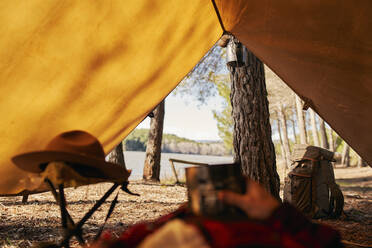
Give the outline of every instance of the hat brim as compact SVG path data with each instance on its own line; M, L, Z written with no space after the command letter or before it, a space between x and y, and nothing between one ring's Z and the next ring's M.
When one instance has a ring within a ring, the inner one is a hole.
M111 181L127 181L131 171L128 171L125 166L109 162L102 159L91 157L86 156L81 154L56 151L34 151L36 152L31 152L17 155L12 158L12 160L17 167L23 170L34 173L40 173L44 170L40 165L51 162L56 161L75 163L84 165L96 168L102 172L104 178Z

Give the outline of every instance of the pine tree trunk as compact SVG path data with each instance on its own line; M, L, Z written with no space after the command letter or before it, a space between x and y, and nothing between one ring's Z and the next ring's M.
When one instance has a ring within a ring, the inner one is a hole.
M280 124L280 122L281 121L277 120L277 129L279 137L280 144L281 150L281 156L284 161L286 161L287 160L286 155L284 149L283 141L282 136Z
M335 152L335 146L333 134L333 130L331 129L330 128L329 141L329 147L330 151Z
M305 134L307 142L307 144L310 144L311 143L310 138L310 136L308 132L308 124L309 126L307 115L308 117L308 111L303 111L303 115L305 127Z
M280 141L281 153L284 164L286 164L287 159L288 161L288 159L287 155L288 156L285 152L283 142L281 129L280 125L280 121L278 119L277 122L277 130L279 135ZM282 178L285 178L287 173L287 167L289 165L287 165L285 166L284 166Z
M300 139L300 143L303 144L307 144L306 126L305 125L304 116L302 108L302 101L296 94L296 106L297 120L299 131Z
M350 152L350 148L349 146L345 141L342 154L341 164L345 167L349 167L350 165L350 158L349 154Z
M320 137L320 143L322 148L328 149L330 148L329 145L327 137L326 129L324 120L323 119L319 117L319 121Z
M296 124L294 119L290 119L292 126L293 138L293 142L296 143L297 143L296 130Z
M358 155L358 158L357 167L360 168L365 166L364 163L363 159Z
M290 153L288 136L287 127L286 117L284 111L283 106L280 104L277 112L280 123L283 136L283 141L285 156L286 168L289 168L290 164Z
M311 125L312 129L312 133L314 144L314 145L319 147L320 146L320 142L319 141L317 129L316 122L316 118L315 113L313 109L309 109L310 113Z
M125 165L124 155L122 143L121 141L109 154L108 157L108 159L110 162L122 165Z
M278 174L276 170L275 151L271 135L271 127L269 119L269 112L263 63L250 52L248 52L248 64L244 66L228 65L232 84L231 87L231 94L232 116L234 125L233 142L235 155L234 160L241 165L242 171L248 177L259 182L274 196L279 198L279 189L280 183Z
M164 113L164 100L153 110L154 116L151 120L150 125L150 129L149 134L146 151L146 156L143 173L143 179L146 180L156 181L160 181L160 169L161 151L162 137L163 133Z

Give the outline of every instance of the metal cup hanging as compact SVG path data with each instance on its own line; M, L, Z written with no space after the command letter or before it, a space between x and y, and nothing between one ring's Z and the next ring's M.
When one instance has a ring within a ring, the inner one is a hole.
M248 64L247 62L248 54L247 48L240 42L237 39L230 35L226 48L226 50L227 64L231 66L244 66Z

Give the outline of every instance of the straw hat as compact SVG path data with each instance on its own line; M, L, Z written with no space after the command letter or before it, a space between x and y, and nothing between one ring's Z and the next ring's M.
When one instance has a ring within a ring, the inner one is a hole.
M97 138L87 132L79 130L75 130L62 133L53 138L48 144L44 150L25 153L14 156L11 160L21 169L29 172L40 173L45 169L45 165L51 162L58 161L67 162L70 166L78 171L84 170L85 174L89 174L90 169L95 172L100 172L100 178L116 181L119 180L125 180L129 177L130 173L125 167L126 166L105 161L105 156L103 148Z

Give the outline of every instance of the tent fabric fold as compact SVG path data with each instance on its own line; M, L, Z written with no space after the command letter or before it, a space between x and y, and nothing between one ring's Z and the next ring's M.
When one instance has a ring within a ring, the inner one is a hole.
M0 100L1 129L0 162L0 194L10 194L33 188L39 182L37 174L27 174L15 167L9 159L14 155L26 152L43 149L51 138L62 132L76 129L88 131L99 139L107 153L144 119L147 115L165 96L171 92L182 79L198 62L219 38L222 32L215 14L212 4L208 1L193 0L187 1L138 0L125 2L116 0L94 1L85 0L73 1L34 0L36 1L1 1L0 6L1 35L0 42L0 88L4 95Z
M372 120L372 34L369 30L372 25L370 14L372 10L372 2L367 0L355 2L347 0L337 1L277 1L273 0L255 1L232 1L216 0L226 29L232 33L280 77L311 107L366 161L372 164L371 128Z
M37 175L22 172L11 163L10 158L16 154L43 149L51 138L62 132L75 129L85 130L96 136L103 143L106 154L137 126L162 99L167 96L221 36L222 32L212 1L191 0L187 1L137 0L120 1L116 0L99 1L79 0L54 1L50 0L20 1L7 1L0 2L0 48L0 89L3 95L0 101L1 128L0 163L0 194L13 194L32 188L38 180ZM371 135L369 129L372 119L370 112L372 105L372 34L369 30L372 25L370 16L372 5L368 0L357 1L291 1L215 0L225 29L232 33L284 80L288 85L304 99L368 162L372 163Z

